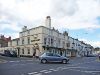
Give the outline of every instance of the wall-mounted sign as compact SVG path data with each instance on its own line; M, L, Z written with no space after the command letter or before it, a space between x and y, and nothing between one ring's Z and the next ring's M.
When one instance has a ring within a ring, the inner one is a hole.
M38 41L41 39L34 39L36 40L31 40L31 42Z

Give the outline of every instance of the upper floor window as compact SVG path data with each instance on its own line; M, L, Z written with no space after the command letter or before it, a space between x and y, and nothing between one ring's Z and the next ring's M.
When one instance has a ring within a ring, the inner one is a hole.
M36 39L38 38L38 34L36 34L33 36L35 40Z
M27 38L28 44L30 44L30 37Z
M51 39L51 44L53 44L53 39Z
M67 43L67 47L70 47L70 43Z
M75 43L73 41L72 46L75 46Z
M12 40L10 43L10 46L12 46Z
M77 47L77 42L76 45Z
M27 32L29 36L30 32L30 31L28 30Z
M22 38L22 44L24 44L24 38Z
M50 38L48 38L48 44L50 44Z
M16 41L17 43L17 45L19 45L18 40Z
M65 46L65 42L63 40L63 49Z
M44 44L46 45L47 38L44 38Z
M25 32L22 32L22 37L25 36Z
M60 47L60 42L61 42L59 38L58 43Z

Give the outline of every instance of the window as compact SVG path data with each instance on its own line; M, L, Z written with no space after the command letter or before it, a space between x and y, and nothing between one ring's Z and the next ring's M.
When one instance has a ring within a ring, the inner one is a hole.
M65 42L63 40L63 49L65 46Z
M47 38L44 38L44 43L46 46L46 42Z
M50 38L48 38L48 44L50 44Z
M22 54L24 54L24 49L22 49Z
M51 39L51 44L53 44L53 39Z
M22 40L22 44L24 44L24 37Z
M47 56L53 56L53 54L51 53L46 53Z
M70 52L68 51L65 53L70 54Z
M29 36L30 32L28 29L28 34Z
M61 56L57 54L55 54L52 56L59 57Z
M60 38L58 41L59 47L60 45Z
M68 42L67 47L70 47L70 43L69 44Z
M77 47L77 42L76 45Z
M28 44L30 44L30 37L28 37L27 40L28 40Z
M18 39L17 41L17 46L18 44Z
M30 54L30 48L28 48L28 54Z
M38 34L35 34L34 37L34 39L37 39L38 38Z
M34 37L34 39L37 39L37 37Z

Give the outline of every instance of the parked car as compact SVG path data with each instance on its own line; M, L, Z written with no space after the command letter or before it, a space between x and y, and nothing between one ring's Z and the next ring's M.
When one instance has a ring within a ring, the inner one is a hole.
M100 53L99 55L99 61L100 59Z
M4 54L3 52L2 56L14 57L17 57L17 55L16 51L8 50L4 50Z
M54 62L62 62L64 64L68 63L69 59L69 58L62 56L58 54L50 53L46 53L42 54L39 58L41 63Z

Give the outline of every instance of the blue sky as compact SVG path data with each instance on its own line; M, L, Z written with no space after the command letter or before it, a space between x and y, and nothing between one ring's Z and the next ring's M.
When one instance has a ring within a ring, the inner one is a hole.
M84 41L85 42L90 44L94 46L95 47L100 47L100 0L0 0L0 34L4 34L6 36L12 36L12 38L16 38L19 37L19 32L20 32L22 27L26 25L29 29L30 28L42 25L45 26L45 17L49 15L51 16L52 22L52 27L56 27L54 28L57 29L61 32L64 32L62 31L67 30L70 36L74 38L77 38Z

